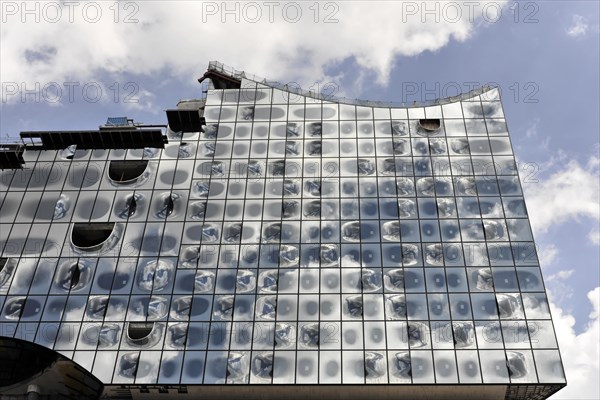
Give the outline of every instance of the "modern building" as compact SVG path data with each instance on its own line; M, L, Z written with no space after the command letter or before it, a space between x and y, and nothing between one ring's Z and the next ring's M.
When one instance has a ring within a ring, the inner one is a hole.
M166 113L168 125L140 125L127 118L113 118L94 131L21 132L21 142L0 148L0 252L0 393L8 397L63 395L73 398L108 396L123 398L166 398L170 395L209 398L545 399L566 384L548 303L498 89L486 87L454 98L403 106L334 98L293 89L212 63L200 81L210 85L204 99L183 101Z

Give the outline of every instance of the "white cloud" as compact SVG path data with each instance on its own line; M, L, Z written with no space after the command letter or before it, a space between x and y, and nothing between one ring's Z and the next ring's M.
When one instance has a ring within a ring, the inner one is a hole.
M596 245L600 245L600 230L595 229L595 230L590 231L588 235L588 240L589 238L590 242Z
M258 14L245 2L120 2L120 15L115 15L115 3L89 2L104 5L98 22L90 23L96 16L95 7L89 7L84 13L84 2L72 10L73 22L69 22L69 9L64 6L57 23L48 22L57 16L56 10L46 10L43 2L31 3L30 8L37 7L40 21L35 23L36 13L24 15L21 2L7 2L18 9L3 10L1 67L3 82L25 83L29 89L37 82L62 82L95 80L101 74L153 74L167 69L170 74L188 79L190 75L199 76L210 60L219 60L240 69L285 82L314 83L316 79L327 78L326 69L348 60L353 60L363 69L372 73L379 84L387 84L396 56L410 56L443 48L450 40L465 41L472 35L476 27L493 17L493 9L507 4L507 0L474 2L450 2L461 6L459 19L447 2L371 2L332 2L327 8L323 3L295 2L302 5L300 20L294 23L295 9L288 3L281 3L271 11L262 2L251 2L260 6L261 15L257 23L251 23ZM239 12L225 14L222 9L225 5L232 11L237 4ZM130 14L138 23L123 23ZM434 10L433 14L424 14L424 7ZM338 23L325 23L329 19L336 19ZM317 16L314 4L318 4L319 12Z
M578 335L574 330L575 318L562 310L552 303L551 306L553 318L567 380L569 385L550 398L554 399L600 399L600 387L597 379L600 374L600 323L599 319L600 305L600 286L589 292L587 296L592 305L593 309L589 316L589 320L584 331Z
M547 267L555 262L558 258L559 251L555 244L551 244L539 248L538 257L541 267Z
M598 157L591 157L586 164L569 158L563 153L552 154L551 160L539 167L553 171L547 178L534 183L526 183L524 187L531 222L537 238L550 229L572 220L580 221L597 226L600 221L600 178ZM564 304L579 291L567 282L576 271L570 265L547 277L546 281L551 304L552 313L568 385L552 397L552 399L600 399L600 390L597 377L600 372L599 358L600 329L598 316L600 288L593 289L587 296L593 308L583 332L577 333L574 328L576 323L573 311L558 307L557 304ZM553 243L542 248L539 254L541 267L546 267L558 261L559 248ZM594 243L595 237L593 231L587 237Z
M534 117L528 127L525 130L525 135L515 135L519 140L519 142L529 142L534 141L539 148L549 151L550 147L551 135L545 135L541 138L539 137L540 123L541 121L539 117Z
M574 274L575 270L571 269L569 270L561 270L545 278L545 281L547 290L552 292L552 298L556 304L566 304L568 300L573 298L574 290L572 285L568 282L570 277ZM572 310L570 309L567 311L572 312Z
M589 27L584 17L580 15L575 14L573 17L573 23L567 30L567 35L573 37L579 37L584 36L587 32Z
M531 124L526 130L525 135L525 139L530 139L538 136L538 129L540 121L540 117L535 117L537 118L534 118Z
M566 280L572 276L575 271L576 270L573 269L569 270L562 270L552 275L547 278L548 281L557 280Z
M156 114L162 111L159 105L155 103L156 99L156 95L149 91L142 89L137 88L136 90L129 93L126 98L123 102L126 108L134 110L139 110L149 112Z
M586 165L581 165L578 160L560 161L564 158L559 157L554 165L548 166L557 170L546 179L524 184L525 196L533 229L537 234L547 232L551 226L562 224L570 220L579 220L588 219L597 225L600 220L600 171L598 167L599 160L596 156L591 158ZM565 167L560 168L559 163Z
M598 319L599 317L600 305L600 287L597 288L593 290L594 291L589 292L587 296L593 307L593 311L591 312L589 317L592 319Z

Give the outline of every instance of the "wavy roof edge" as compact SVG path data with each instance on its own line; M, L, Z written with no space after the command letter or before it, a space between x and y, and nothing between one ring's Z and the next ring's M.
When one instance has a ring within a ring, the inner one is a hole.
M483 94L498 88L498 85L485 85L467 92L454 96L427 101L401 102L391 102L367 100L355 99L322 94L304 90L298 87L291 86L274 81L270 81L264 78L242 71L233 68L217 61L209 61L208 71L214 71L240 81L244 79L279 90L319 100L330 102L353 105L377 107L400 108L407 108L424 107L448 104L469 99ZM499 101L499 97L489 100Z

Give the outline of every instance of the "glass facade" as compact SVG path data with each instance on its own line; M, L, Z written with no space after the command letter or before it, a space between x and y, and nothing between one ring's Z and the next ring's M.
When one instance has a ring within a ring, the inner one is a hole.
M75 361L107 385L292 384L507 385L517 399L527 388L543 398L566 384L560 356L498 89L491 88L426 107L379 107L324 100L290 92L243 77L239 89L209 89L203 108L204 127L197 132L168 132L169 140L164 149L25 151L26 169L0 172L1 215L0 335L38 343Z

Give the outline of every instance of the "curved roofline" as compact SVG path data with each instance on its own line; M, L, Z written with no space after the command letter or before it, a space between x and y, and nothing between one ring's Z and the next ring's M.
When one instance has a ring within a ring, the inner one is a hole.
M428 101L401 103L403 102L390 102L354 99L322 94L304 90L298 87L291 86L277 82L235 69L217 61L209 61L208 70L238 81L245 79L276 89L295 94L319 100L337 103L353 105L376 107L399 108L406 108L423 107L441 105L453 103L471 98L482 94L497 88L497 85L486 85L458 95ZM198 80L200 81L204 80L206 76Z

